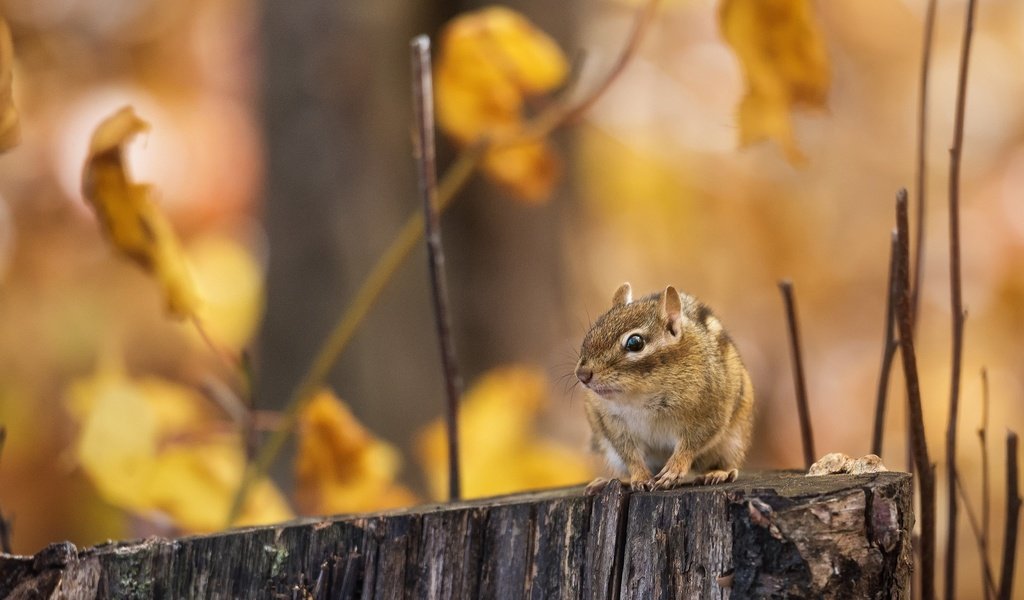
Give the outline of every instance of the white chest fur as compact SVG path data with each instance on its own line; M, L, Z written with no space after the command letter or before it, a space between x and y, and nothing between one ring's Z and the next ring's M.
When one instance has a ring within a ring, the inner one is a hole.
M651 408L653 398L630 397L630 398L600 398L608 418L615 420L630 436L643 456L645 461L652 470L659 469L671 454L680 437L680 433L671 424L658 410ZM613 462L614 457L609 456L609 462Z

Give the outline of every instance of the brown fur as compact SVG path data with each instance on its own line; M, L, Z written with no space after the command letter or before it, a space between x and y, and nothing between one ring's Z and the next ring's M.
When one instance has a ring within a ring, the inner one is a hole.
M576 374L589 389L585 406L595 449L604 453L620 475L628 475L633 488L650 489L678 487L691 469L707 474L697 481L715 483L734 479L750 444L753 417L753 390L748 373L732 341L708 306L670 286L665 291L632 301L629 284L624 284L614 295L612 308L598 319L584 337ZM642 335L646 345L640 353L627 351L623 344L630 333ZM606 480L595 480L590 489L602 487Z

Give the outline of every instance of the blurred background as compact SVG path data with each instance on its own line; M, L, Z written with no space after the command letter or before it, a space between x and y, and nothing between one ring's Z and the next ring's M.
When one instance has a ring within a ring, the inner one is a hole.
M0 421L9 431L0 462L0 509L14 521L13 549L28 554L57 539L84 544L168 530L127 514L101 498L70 455L76 427L66 408L69 385L94 373L104 353L121 353L128 373L195 385L223 369L190 328L166 318L158 290L141 270L112 254L80 192L82 164L96 123L129 102L153 131L131 149L132 173L151 184L181 237L207 305L203 317L212 335L230 348L251 348L256 366L255 403L260 409L280 409L340 313L418 202L411 150L408 40L479 4L454 1L217 0L0 0L15 44L14 93L22 119L22 144L0 159ZM722 39L714 0L665 1L634 63L583 119L555 136L564 172L550 200L526 203L477 177L442 218L456 348L469 386L493 368L516 363L539 369L548 380L534 435L584 457L587 439L581 389L570 386L577 347L590 322L609 307L613 289L628 280L639 294L673 284L712 305L740 347L757 389L757 428L749 468L795 468L803 466L779 280L795 281L817 451L868 453L882 343L889 238L896 189L913 186L916 107L925 1L837 0L813 3L825 42L832 76L826 111L796 112L796 137L807 163L794 167L776 144L739 149L735 113L745 88L739 63ZM1024 4L1007 0L982 0L974 40L964 146L962 226L966 323L959 462L974 507L980 502L978 436L982 366L990 374L994 533L1001 539L1005 428L1024 429L1024 369L1024 69ZM397 447L405 465L399 479L422 499L429 495L416 439L423 427L439 415L443 394L424 252L420 247L402 267L331 373L332 387L369 431ZM932 459L941 463L949 390L950 341L946 185L964 1L941 0L938 9L932 70L925 264L918 354ZM636 1L507 2L551 35L570 57L586 54L579 85L585 88L610 67L631 27ZM906 468L902 378L894 369L883 459L893 470ZM973 538L962 518L960 563L963 598L975 594L978 569ZM285 456L275 474L286 493L292 474ZM456 152L442 140L442 169Z

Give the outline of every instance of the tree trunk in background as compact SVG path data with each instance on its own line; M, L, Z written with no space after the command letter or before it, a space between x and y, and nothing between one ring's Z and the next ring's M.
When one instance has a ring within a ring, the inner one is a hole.
M267 155L265 224L270 246L267 311L259 344L257 402L260 407L281 407L355 290L410 213L418 208L410 139L409 38L420 32L436 33L442 21L476 4L452 2L294 0L263 0L264 115ZM557 195L546 207L528 207L503 198L486 183L478 182L469 187L443 221L456 347L467 383L485 369L514 359L549 364L564 343L557 215L564 200ZM407 262L350 344L330 379L336 391L371 429L408 450L416 429L440 412L443 399L440 362L429 296L425 253L421 247ZM570 7L531 0L516 5L570 49L573 37Z
M268 0L263 3L264 107L268 161L265 222L270 246L267 312L260 342L258 405L280 408L308 366L342 310L411 210L418 208L409 134L410 110L408 38L427 27L417 21L418 3L389 0L369 2L338 2L331 0ZM393 440L408 440L413 426L433 415L436 409L429 400L442 395L425 272L425 253L420 249L400 273L349 346L330 380L336 390L371 428Z

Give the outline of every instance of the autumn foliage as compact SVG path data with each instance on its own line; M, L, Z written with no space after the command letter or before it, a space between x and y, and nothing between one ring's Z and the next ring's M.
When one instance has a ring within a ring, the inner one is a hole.
M507 139L522 131L528 115L526 109L529 101L543 96L558 88L568 74L569 66L565 56L555 42L521 15L507 8L494 6L461 15L448 24L442 32L436 78L437 84L436 100L439 124L457 144L464 147L485 139ZM551 144L546 139L528 139L488 148L484 160L484 173L524 201L537 202L547 199L561 172L561 161Z
M193 345L228 357L228 373L222 365L152 373L125 367L127 351L94 349L94 373L78 378L64 389L66 411L74 432L68 456L107 504L143 520L184 532L210 532L226 526L229 509L252 457L252 444L288 421L275 413L256 415L241 353L261 315L262 293L258 260L227 237L180 236L165 206L165 191L135 180L129 167L129 144L151 129L142 108L113 104L94 126L82 164L81 191L113 253L137 265L159 292L168 313L181 321ZM530 123L547 108L565 101L570 65L560 45L526 17L506 7L492 6L457 16L439 32L435 79L438 123L458 153L484 147L479 171L511 196L530 204L546 202L563 174L563 160L546 131L536 136ZM445 433L440 420L425 425L416 437L417 460L406 461L394 444L369 431L338 396L325 387L301 406L294 418L293 488L288 493L268 478L260 478L246 495L237 524L268 523L306 515L367 511L406 506L423 500L406 481L405 462L422 468L430 498L443 499L447 482ZM464 495L474 497L580 483L594 475L594 465L582 447L568 446L540 433L540 421L553 395L547 376L534 365L497 366L472 383L461 410ZM801 160L790 115L797 106L823 107L830 72L823 43L808 0L720 0L720 30L742 65L747 89L736 110L741 145L772 139L794 163ZM11 148L20 137L12 89L15 58L7 25L0 20L0 152Z

